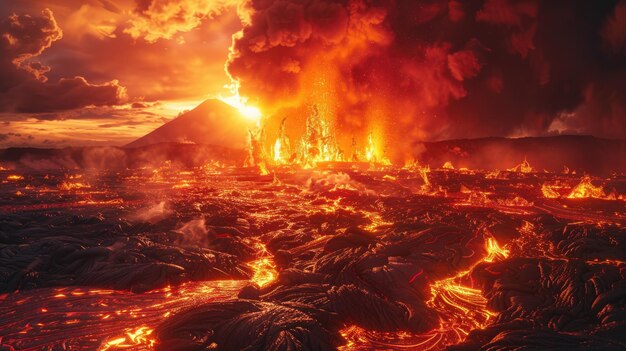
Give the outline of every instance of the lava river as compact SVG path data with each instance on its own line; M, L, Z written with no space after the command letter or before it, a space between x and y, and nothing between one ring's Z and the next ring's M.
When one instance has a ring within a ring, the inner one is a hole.
M283 167L268 175L259 175L253 170L210 166L186 171L165 166L158 169L130 170L118 173L53 173L1 171L0 181L0 350L204 350L209 349L286 350L443 350L491 350L557 348L580 349L621 349L625 347L626 281L625 181L623 177L598 178L515 170L496 172L412 167L363 170L299 170Z

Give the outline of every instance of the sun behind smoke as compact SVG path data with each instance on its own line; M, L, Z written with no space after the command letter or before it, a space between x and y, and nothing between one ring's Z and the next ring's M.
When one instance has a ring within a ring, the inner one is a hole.
M245 117L249 119L258 123L260 122L262 115L261 111L257 107L251 106L247 104L247 99L236 94L228 97L219 97L219 101L220 100L235 108Z

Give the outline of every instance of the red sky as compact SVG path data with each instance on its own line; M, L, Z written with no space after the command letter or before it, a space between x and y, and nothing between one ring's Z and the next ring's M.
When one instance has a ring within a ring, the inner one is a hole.
M0 15L0 146L122 145L146 133L206 98L228 94L229 74L240 83L240 93L280 121L282 116L303 115L315 102L331 115L343 136L364 135L373 129L386 140L412 141L493 136L528 136L564 133L626 138L626 0L584 1L558 0L482 0L467 2L455 0L219 0L22 0L2 2Z
M208 97L219 94L228 95L225 85L231 83L224 70L232 35L242 27L234 6L218 1L220 6L198 6L196 1L160 1L165 5L149 15L140 13L141 1L125 0L91 0L85 1L63 0L19 0L0 4L0 54L2 75L12 81L0 89L0 147L27 145L54 147L72 145L124 144L150 131L183 110L192 108ZM176 17L174 11L186 10L185 18ZM29 63L36 63L38 69L32 69Z

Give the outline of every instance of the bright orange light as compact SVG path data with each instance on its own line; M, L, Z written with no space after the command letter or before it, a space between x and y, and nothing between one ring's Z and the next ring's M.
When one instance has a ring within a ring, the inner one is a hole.
M10 175L5 179L13 181L22 180L24 179L24 177L20 175Z
M505 248L501 248L497 242L494 238L488 238L486 245L488 256L482 261L489 262L493 262L497 258L507 258L509 255L509 250Z
M471 269L461 272L455 276L436 281L430 285L432 297L425 303L431 308L437 311L441 314L439 327L425 333L411 333L403 331L391 332L383 332L371 331L355 326L349 326L340 331L347 344L338 348L343 351L365 349L363 346L375 345L366 349L393 349L430 350L440 350L451 344L456 344L464 341L471 330L485 328L497 314L487 308L487 299L482 295L482 291L463 284L460 278L467 276ZM506 258L510 252L506 249L501 248L494 238L488 238L486 242L487 257L476 263L489 262Z
M526 157L523 162L519 164L514 167L507 169L507 170L511 172L526 173L530 173L534 172L534 169L527 160Z
M443 164L442 168L445 169L453 170L454 168L454 167L451 161L447 161Z
M218 99L226 103L235 108L245 117L256 122L260 122L262 115L261 111L257 107L251 106L247 104L247 98L242 97L237 94L227 97L219 96Z
M100 349L99 351L107 351L113 349L125 349L143 345L149 348L155 344L155 340L151 336L153 330L145 326L142 326L135 330L127 328L125 332L125 335L118 337L106 342Z
M580 198L605 198L606 195L601 186L594 186L591 181L591 177L586 176L582 178L580 183L573 188L571 192L567 197L571 199Z
M267 250L266 246L260 242L256 242L255 245L258 251L258 258L247 264L252 268L253 272L253 276L251 280L257 284L261 287L267 285L275 280L278 275L275 264L273 260L272 256Z
M275 163L280 163L282 162L281 147L281 142L280 138L277 138L274 147L274 159Z
M542 193L545 198L550 198L555 199L560 197L561 196L555 187L545 184L543 184L541 189Z
M65 191L76 190L86 188L88 188L92 187L88 184L79 182L63 182L57 186L59 189Z
M373 140L372 133L369 133L368 136L367 140L366 155L366 160L370 162L375 160L376 152Z

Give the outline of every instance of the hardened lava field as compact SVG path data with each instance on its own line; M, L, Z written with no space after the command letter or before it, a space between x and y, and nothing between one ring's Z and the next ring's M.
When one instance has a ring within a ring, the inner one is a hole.
M49 173L0 171L0 350L346 350L453 350L622 349L626 347L626 212L625 207L626 179L620 176L600 178L578 174L537 172L524 163L515 169L499 172L413 167L406 168L298 170L282 166L263 176L249 169L211 166L183 171L168 167L108 173Z

